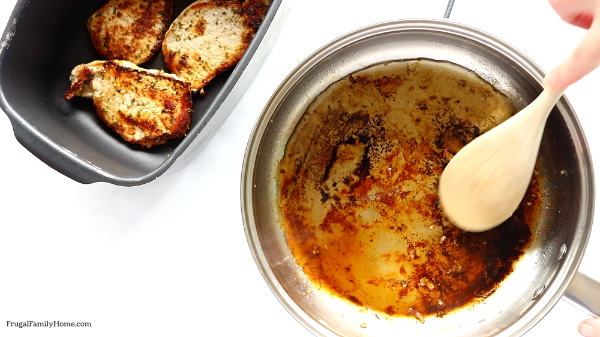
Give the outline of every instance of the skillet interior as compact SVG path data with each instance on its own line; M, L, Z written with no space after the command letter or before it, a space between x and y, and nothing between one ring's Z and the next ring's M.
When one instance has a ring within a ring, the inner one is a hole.
M459 230L444 217L440 207L437 187L443 167L463 145L515 113L506 98L472 73L449 63L419 59L378 64L353 74L332 85L312 103L289 140L278 172L279 208L287 243L304 272L320 288L326 288L351 302L391 316L411 316L421 320L427 316L441 317L468 303L479 302L492 294L496 287L512 270L513 261L518 260L532 237L530 228L537 225L543 196L538 193L540 180L537 173L518 211L500 227L480 233L468 233Z
M562 99L549 117L540 152L539 167L545 197L539 223L534 231L534 241L512 273L492 296L471 310L461 310L441 318L428 319L424 325L410 318L379 319L374 313L349 304L313 287L301 270L288 249L279 224L280 220L275 205L277 198L276 170L288 139L311 101L331 84L349 74L373 64L394 60L421 58L450 61L473 71L511 99L518 110L541 92L540 80L543 74L537 67L510 47L482 33L453 24L430 21L413 21L407 20L375 26L355 32L328 45L307 59L284 81L263 112L250 142L245 162L242 201L248 238L259 267L273 291L293 315L314 332L323 335L392 335L401 331L406 334L489 335L495 334L512 335L524 332L546 313L559 298L576 269L589 234L592 204L591 173L585 141L567 101Z

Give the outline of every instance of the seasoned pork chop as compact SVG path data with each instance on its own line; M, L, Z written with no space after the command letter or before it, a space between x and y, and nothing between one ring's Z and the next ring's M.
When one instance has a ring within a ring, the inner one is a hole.
M243 3L239 1L200 0L195 2L183 11L180 16L176 18L167 32L164 39L162 49L167 67L174 73L184 80L190 82L193 91L197 91L205 86L216 76L237 63L244 53L262 20L266 12L267 7L263 1L250 0Z
M164 143L170 139L183 137L189 127L192 103L189 84L180 80L174 74L167 74L161 71L143 69L128 61L95 61L88 64L83 64L74 68L71 75L71 87L63 97L68 100L76 96L92 98L98 115L105 124L114 130L126 141L148 147Z
M149 60L160 48L166 31L172 19L174 0L110 0L90 17L87 24L92 42L99 54L108 59L128 60L136 64L141 64Z

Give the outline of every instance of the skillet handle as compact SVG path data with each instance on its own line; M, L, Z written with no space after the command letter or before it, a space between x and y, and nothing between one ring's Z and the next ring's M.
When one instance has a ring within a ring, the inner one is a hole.
M580 307L586 311L591 315L596 317L600 316L600 282L597 281L581 273L576 273L565 293L566 298L572 303Z

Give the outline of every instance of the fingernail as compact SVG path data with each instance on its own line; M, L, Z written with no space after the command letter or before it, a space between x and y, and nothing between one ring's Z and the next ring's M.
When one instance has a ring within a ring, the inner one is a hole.
M585 323L581 323L579 326L579 330L578 328L580 334L585 337L591 337L593 334L593 329L589 324Z

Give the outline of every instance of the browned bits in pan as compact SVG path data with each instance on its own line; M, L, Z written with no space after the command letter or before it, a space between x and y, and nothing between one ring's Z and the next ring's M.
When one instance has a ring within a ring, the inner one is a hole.
M442 316L453 310L486 299L509 273L532 239L532 226L536 224L540 210L540 179L535 175L523 204L510 220L493 230L481 233L464 233L450 224L440 210L437 192L438 179L444 167L457 151L475 137L508 118L514 111L509 101L479 77L455 65L425 60L412 60L379 65L356 73L332 85L311 104L288 142L278 175L279 208L288 245L300 266L315 284L357 305L391 315L411 316L422 321L428 316Z

